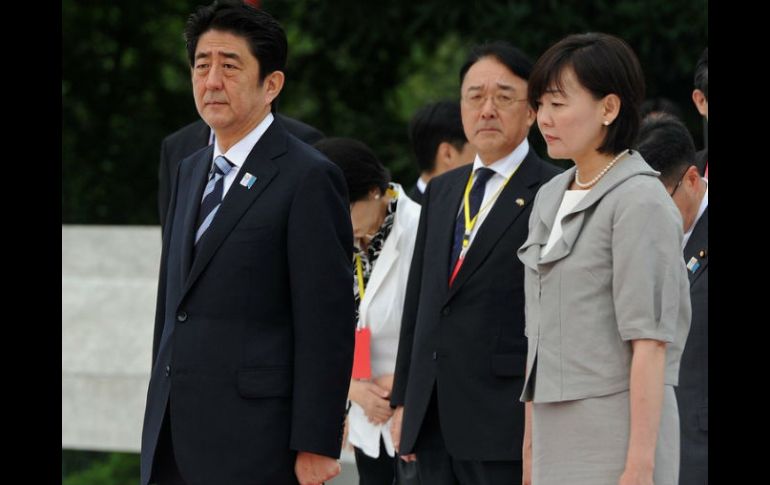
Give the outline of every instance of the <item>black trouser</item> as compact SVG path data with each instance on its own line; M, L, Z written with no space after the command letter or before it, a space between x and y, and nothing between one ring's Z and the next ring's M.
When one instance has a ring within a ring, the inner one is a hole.
M435 386L432 395L415 447L421 483L426 484L457 485L520 485L522 478L522 461L495 461L459 460L452 457L447 451L441 431Z
M385 448L382 438L380 436L380 450L378 458L373 458L365 454L361 449L354 447L356 465L359 477L359 485L392 485L394 478L394 467L395 465L394 458L389 456Z

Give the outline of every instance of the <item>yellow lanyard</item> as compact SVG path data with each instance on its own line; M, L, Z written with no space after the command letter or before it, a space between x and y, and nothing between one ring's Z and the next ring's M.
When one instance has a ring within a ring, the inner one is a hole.
M365 293L363 274L362 264L360 254L356 253L355 255L356 265L356 269L358 284L360 299L359 305L363 301Z
M508 176L504 182L487 202L487 203L482 206L472 220L470 217L469 196L475 175L475 171L472 171L469 177L464 193L463 205L464 215L465 231L463 236L461 252L461 258L464 256L468 249L470 242L470 236L479 216L483 211L487 210L492 203L496 200L501 192L518 169L520 165Z

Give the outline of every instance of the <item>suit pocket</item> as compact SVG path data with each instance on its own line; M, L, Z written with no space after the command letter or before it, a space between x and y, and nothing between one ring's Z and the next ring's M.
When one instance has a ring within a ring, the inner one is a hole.
M526 356L523 354L496 354L491 357L491 368L494 375L502 377L522 377L525 375L526 361Z
M708 406L701 406L698 411L698 424L700 429L704 431L708 431Z
M292 395L292 368L287 366L278 367L242 369L238 371L237 381L238 391L241 396L245 398L256 398L289 397Z

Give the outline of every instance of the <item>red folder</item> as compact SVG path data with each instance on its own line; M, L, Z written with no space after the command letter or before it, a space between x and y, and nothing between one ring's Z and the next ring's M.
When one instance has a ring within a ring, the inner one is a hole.
M353 379L371 379L371 366L370 347L371 333L369 327L364 327L356 330L355 339L354 358L352 376Z

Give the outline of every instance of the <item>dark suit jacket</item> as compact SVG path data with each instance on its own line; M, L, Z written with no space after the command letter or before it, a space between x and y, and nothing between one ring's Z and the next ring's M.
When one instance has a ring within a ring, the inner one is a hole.
M171 193L179 162L183 159L208 145L210 136L210 127L201 119L189 124L166 137L161 144L161 152L159 170L159 180L158 197L160 224L164 227L170 200ZM323 133L311 126L280 114L276 114L275 118L281 121L286 129L292 134L304 142L311 145L324 137Z
M180 162L163 239L153 347L153 362L143 429L141 457L142 483L147 483L167 402L174 450L181 473L189 484L271 484L296 483L293 473L294 449L339 457L346 397L351 373L354 334L353 297L350 291L352 240L347 191L341 171L311 147L287 133L281 124L274 121L252 150L225 197L212 224L194 249L193 242L197 212L212 160L213 146L199 151ZM246 171L258 178L250 190L239 183Z
M685 262L689 262L694 256L700 264L695 272L688 271L692 312L691 326L681 359L679 379L679 385L675 389L679 408L681 436L680 485L702 485L707 483L708 469L708 207L698 221L688 241L684 251Z
M419 189L416 184L415 185L411 187L407 193L408 197L412 200L418 204L422 204L423 195L425 195Z
M524 421L523 404L518 400L522 389L527 347L524 328L523 268L515 253L526 239L532 202L539 187L561 170L541 160L531 149L516 173L503 190L478 232L452 287L448 286L450 257L455 221L472 165L458 168L431 180L425 193L405 301L391 405L405 405L400 449L403 454L412 453L435 384L442 432L447 450L454 458L469 460L520 460ZM523 207L516 203L516 199L523 199Z

